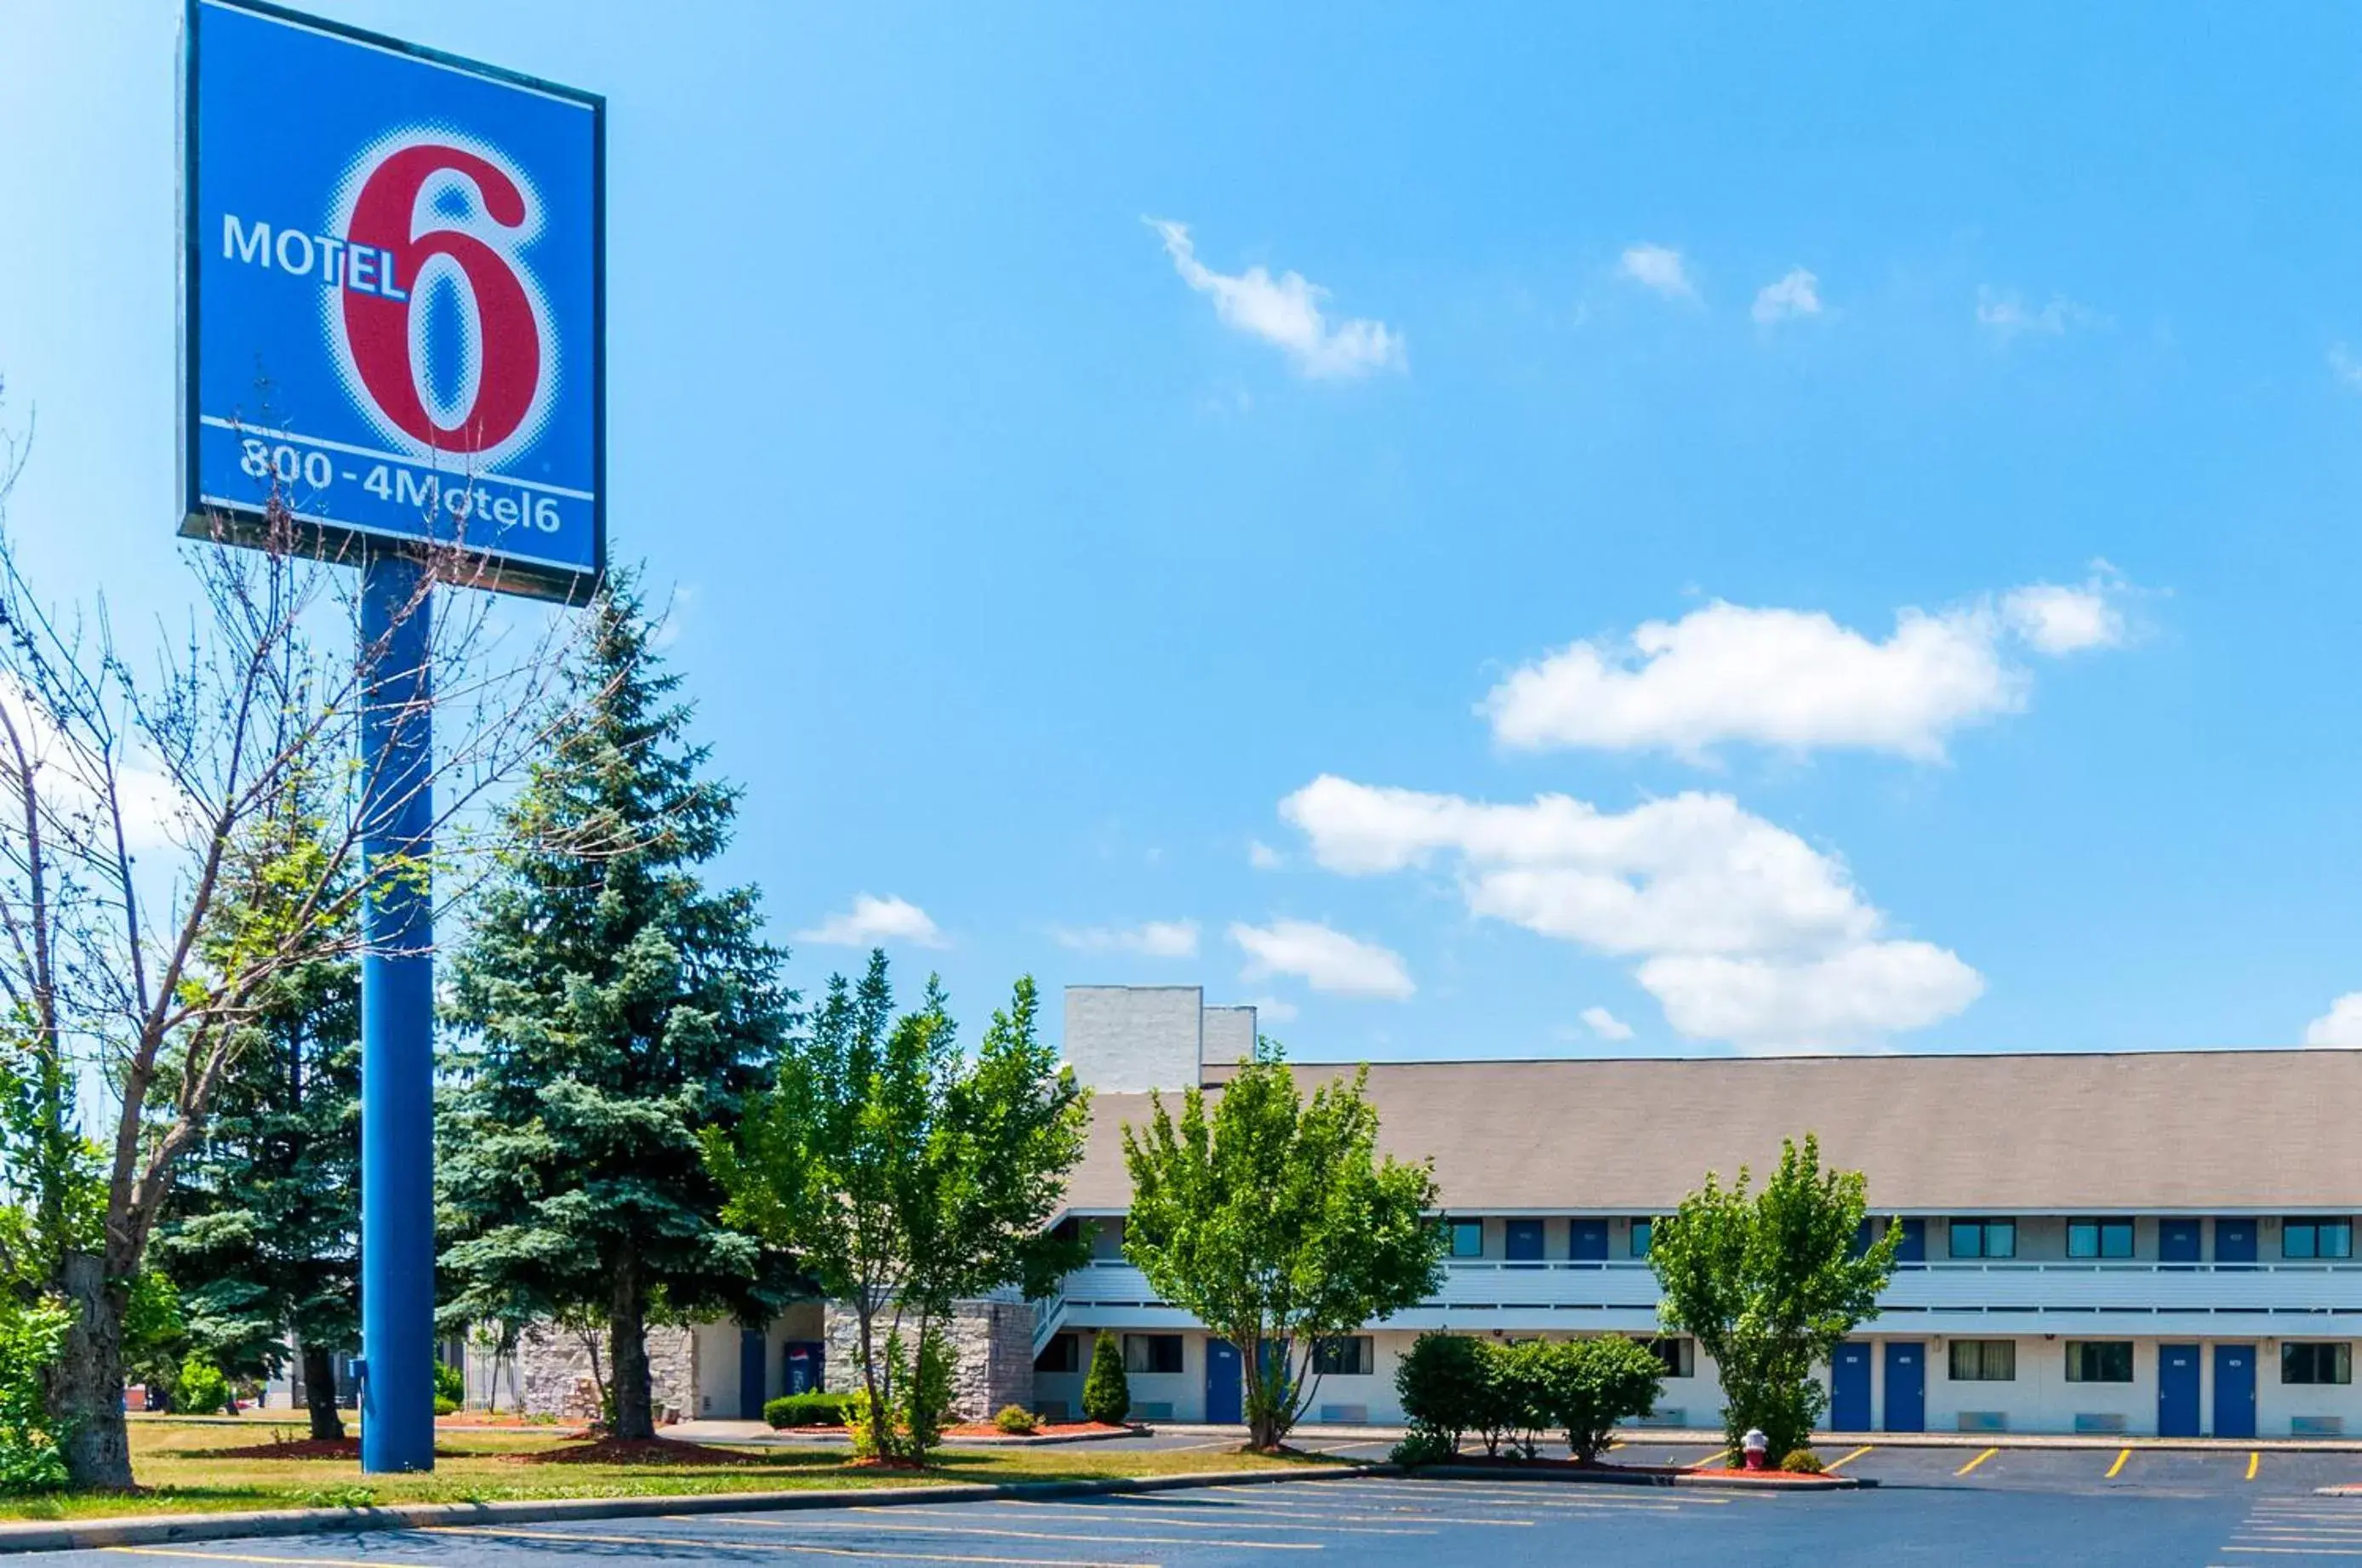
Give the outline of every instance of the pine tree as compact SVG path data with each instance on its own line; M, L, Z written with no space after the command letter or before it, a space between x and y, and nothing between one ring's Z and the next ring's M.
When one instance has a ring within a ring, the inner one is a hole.
M359 973L349 917L326 928L320 953L274 973L253 995L213 1095L213 1110L197 1147L177 1165L153 1253L163 1272L149 1271L132 1285L125 1324L127 1364L175 1364L192 1345L233 1379L278 1375L292 1342L300 1364L314 1438L344 1437L335 1395L334 1355L359 1349ZM257 819L229 850L237 893L215 905L200 938L198 962L203 972L230 972L284 920L280 903L318 872L325 856L324 784L308 777L293 782L270 814ZM345 892L350 878L330 872L324 883L331 899ZM171 1072L161 1081L177 1100L185 1088Z
M1118 1339L1112 1332L1102 1329L1097 1335L1083 1393L1083 1410L1088 1420L1111 1425L1122 1424L1129 1416L1131 1406L1129 1384Z
M255 1014L231 1074L216 1091L215 1110L201 1150L183 1165L157 1244L159 1261L179 1291L189 1335L233 1378L274 1375L281 1370L290 1339L297 1348L314 1439L345 1436L336 1400L335 1354L358 1349L359 990L357 961L339 956L305 964L273 980Z
M785 1257L720 1221L723 1195L701 1158L701 1134L734 1128L748 1097L767 1084L796 1000L775 979L783 954L764 943L753 889L707 890L699 871L727 846L738 800L734 789L703 776L709 752L685 739L692 711L652 649L653 628L628 578L606 588L592 606L590 635L568 674L572 714L506 817L501 865L453 966L447 1019L461 1038L447 1057L447 1099L438 1131L447 1321L593 1316L608 1325L612 1432L626 1441L654 1436L646 1328L653 1316L675 1321L725 1313L752 1323L772 1317L793 1292Z

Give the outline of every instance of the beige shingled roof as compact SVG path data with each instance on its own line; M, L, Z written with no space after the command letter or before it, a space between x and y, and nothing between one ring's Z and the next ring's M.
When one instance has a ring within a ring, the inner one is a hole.
M2174 1053L1671 1060L1449 1062L1373 1066L1369 1082L1388 1153L1433 1157L1446 1206L1460 1211L1551 1210L1664 1212L1711 1167L1727 1177L1744 1162L1760 1173L1776 1160L1782 1136L1817 1132L1827 1160L1865 1172L1874 1209L1928 1212L2316 1209L2362 1210L2362 1051L2255 1051ZM1119 1128L1146 1119L1147 1095L1098 1096L1088 1147L1069 1195L1077 1210L1122 1209L1130 1201ZM1352 1069L1299 1064L1304 1083Z

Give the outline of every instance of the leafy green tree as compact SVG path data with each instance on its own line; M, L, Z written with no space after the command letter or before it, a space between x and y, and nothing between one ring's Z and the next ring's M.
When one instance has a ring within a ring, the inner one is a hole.
M1650 1350L1618 1333L1551 1343L1546 1395L1551 1424L1563 1430L1574 1459L1589 1463L1609 1446L1618 1422L1650 1414L1661 1391L1664 1368Z
M704 774L709 753L685 739L692 712L653 650L653 627L628 577L604 588L591 607L589 634L567 669L567 716L505 818L499 864L452 969L447 1018L461 1037L444 1065L448 1088L437 1127L447 1320L455 1325L594 1314L607 1325L614 1435L646 1441L655 1430L645 1331L651 1320L727 1314L747 1322L767 1321L794 1292L788 1260L722 1221L723 1193L700 1154L701 1136L730 1130L770 1077L795 999L776 981L781 953L764 943L753 889L709 890L700 872L728 845L739 796Z
M734 1135L717 1130L705 1135L708 1159L731 1198L727 1216L797 1258L827 1296L855 1315L862 1393L881 1457L920 1463L932 1441L928 1386L931 1348L956 1302L1012 1283L1040 1296L1084 1258L1087 1239L1057 1239L1047 1231L1063 1203L1065 1175L1082 1154L1087 1098L1038 1032L1039 996L1031 977L1017 981L1009 1008L995 1013L971 1061L962 1055L941 986L931 978L919 1009L896 1018L887 957L876 951L857 987L835 976L808 1032L785 1052L775 1089L756 1103Z
M1130 1389L1118 1336L1103 1328L1097 1334L1082 1396L1082 1409L1088 1419L1109 1425L1119 1425L1127 1421L1131 1408Z
M1899 1224L1858 1255L1856 1241L1867 1214L1865 1178L1858 1172L1822 1168L1817 1139L1808 1133L1802 1146L1785 1140L1779 1166L1760 1194L1749 1195L1749 1171L1743 1165L1735 1185L1722 1187L1712 1172L1674 1216L1655 1221L1650 1258L1661 1289L1661 1318L1668 1330L1691 1334L1716 1363L1726 1400L1725 1429L1733 1453L1749 1427L1762 1430L1775 1456L1806 1445L1828 1397L1814 1374L1860 1324L1877 1316L1876 1299L1890 1280L1902 1233Z
M357 960L341 955L289 967L264 988L215 1102L202 1144L179 1166L179 1185L156 1241L156 1255L179 1290L189 1334L231 1379L259 1379L283 1371L290 1340L296 1345L313 1439L336 1440L346 1435L337 1403L334 1357L359 1349L359 977Z
M1438 1199L1430 1162L1410 1165L1377 1156L1378 1117L1366 1098L1366 1067L1350 1080L1325 1084L1305 1103L1277 1044L1265 1038L1227 1083L1210 1110L1203 1089L1188 1088L1177 1124L1158 1096L1146 1129L1123 1128L1124 1151L1134 1190L1124 1234L1124 1252L1163 1299L1185 1309L1242 1351L1245 1412L1253 1450L1276 1449L1308 1404L1319 1381L1311 1364L1318 1338L1343 1334L1429 1297L1440 1283L1443 1238L1425 1216Z

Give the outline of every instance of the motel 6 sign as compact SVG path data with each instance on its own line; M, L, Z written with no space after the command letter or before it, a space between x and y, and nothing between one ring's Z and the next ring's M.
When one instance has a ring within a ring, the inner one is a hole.
M182 531L208 535L217 516L250 530L274 499L332 547L426 541L481 555L492 587L551 597L580 598L603 566L602 99L245 0L191 0L184 35Z

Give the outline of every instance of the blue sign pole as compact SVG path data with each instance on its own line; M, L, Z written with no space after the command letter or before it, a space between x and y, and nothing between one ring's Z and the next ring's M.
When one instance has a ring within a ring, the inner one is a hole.
M426 860L432 837L430 611L426 577L415 559L374 550L362 567L362 633L367 668L361 725L365 784L363 863L372 888L365 908L362 999L361 1301L364 1330L360 1439L363 1472L381 1474L432 1470L434 1455L433 966L433 914Z

